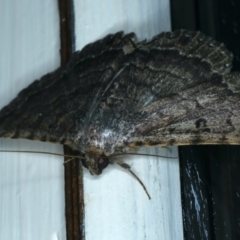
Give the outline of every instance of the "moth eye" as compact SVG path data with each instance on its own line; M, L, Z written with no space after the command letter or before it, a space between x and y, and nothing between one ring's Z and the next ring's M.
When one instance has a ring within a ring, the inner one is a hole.
M98 167L99 170L103 170L104 169L108 166L109 162L109 161L108 157L104 155L100 155L97 161Z
M88 169L88 165L86 164L86 160L84 159L82 159L82 165L86 168Z

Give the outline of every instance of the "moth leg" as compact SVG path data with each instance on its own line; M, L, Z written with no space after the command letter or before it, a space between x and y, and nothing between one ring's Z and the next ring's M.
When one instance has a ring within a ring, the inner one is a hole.
M128 171L129 171L132 176L140 183L143 188L149 199L151 199L151 197L142 181L140 179L131 169L130 165L129 165L125 163L120 159L118 159L114 161L116 162L116 163L123 168Z

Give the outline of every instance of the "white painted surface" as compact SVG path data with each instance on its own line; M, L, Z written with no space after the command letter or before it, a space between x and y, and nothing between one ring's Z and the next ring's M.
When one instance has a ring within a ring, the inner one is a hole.
M65 225L64 180L63 158L50 156L41 155L6 153L0 153L0 240L49 240L62 240L66 239ZM34 80L40 77L44 74L57 68L60 64L60 59L59 50L60 46L59 27L59 18L57 1L53 1L43 0L39 1L21 0L2 0L0 3L0 27L1 31L0 42L0 108L9 103L17 94L21 90ZM62 146L58 145L25 140L12 140L0 139L0 149L25 150L32 150L56 152L62 152Z
M130 163L134 172L140 177L145 184L153 200L149 201L141 186L137 183L135 179L126 172L115 165L108 167L101 176L92 176L85 171L84 179L85 201L85 217L86 240L93 240L98 239L105 240L109 239L120 240L126 239L177 240L183 239L183 233L182 216L180 195L179 164L177 159L173 160L161 158L158 159L150 157L140 158L139 156L134 158L129 156L124 158L129 164L128 160L133 159ZM135 0L131 1L125 0L104 0L100 1L90 0L75 0L75 16L76 38L76 45L77 51L88 43L103 37L107 34L123 30L127 33L132 31L136 32L140 40L151 37L161 32L170 30L170 15L169 2L164 0ZM168 156L177 156L177 148L172 148L171 154L165 149L155 148L145 150L146 154L150 152Z

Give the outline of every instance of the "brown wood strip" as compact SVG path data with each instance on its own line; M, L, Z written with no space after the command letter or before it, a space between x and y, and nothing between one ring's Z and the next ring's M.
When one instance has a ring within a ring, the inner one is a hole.
M83 185L82 170L81 163L79 163L79 159L75 159L65 164L65 200L66 204L65 208L66 214L66 224L67 240L75 240L84 239L84 230L83 226L84 216L84 208ZM71 0L59 0L60 27L61 39L61 48L60 52L61 54L61 64L63 65L67 63L71 56L73 51L74 41L74 35L72 34L74 27L74 22L72 2ZM64 153L70 155L75 155L78 154L68 147L64 145ZM65 159L65 161L69 159Z

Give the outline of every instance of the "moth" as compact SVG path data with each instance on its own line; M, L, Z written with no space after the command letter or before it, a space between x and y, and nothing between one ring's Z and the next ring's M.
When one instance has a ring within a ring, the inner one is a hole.
M193 32L185 30L179 30L172 32L164 32L158 35L151 40L138 42L134 33L126 34L119 32L87 45L81 51L75 52L67 65L52 72L35 81L19 93L17 97L0 111L0 138L20 138L65 144L82 154L83 163L89 170L91 174L99 175L109 163L115 161L123 167L129 169L128 165L122 162L116 157L128 152L132 149L140 146L206 144L240 144L240 129L239 125L240 115L240 74L236 72L230 73L233 55L228 51L224 45L198 32Z

